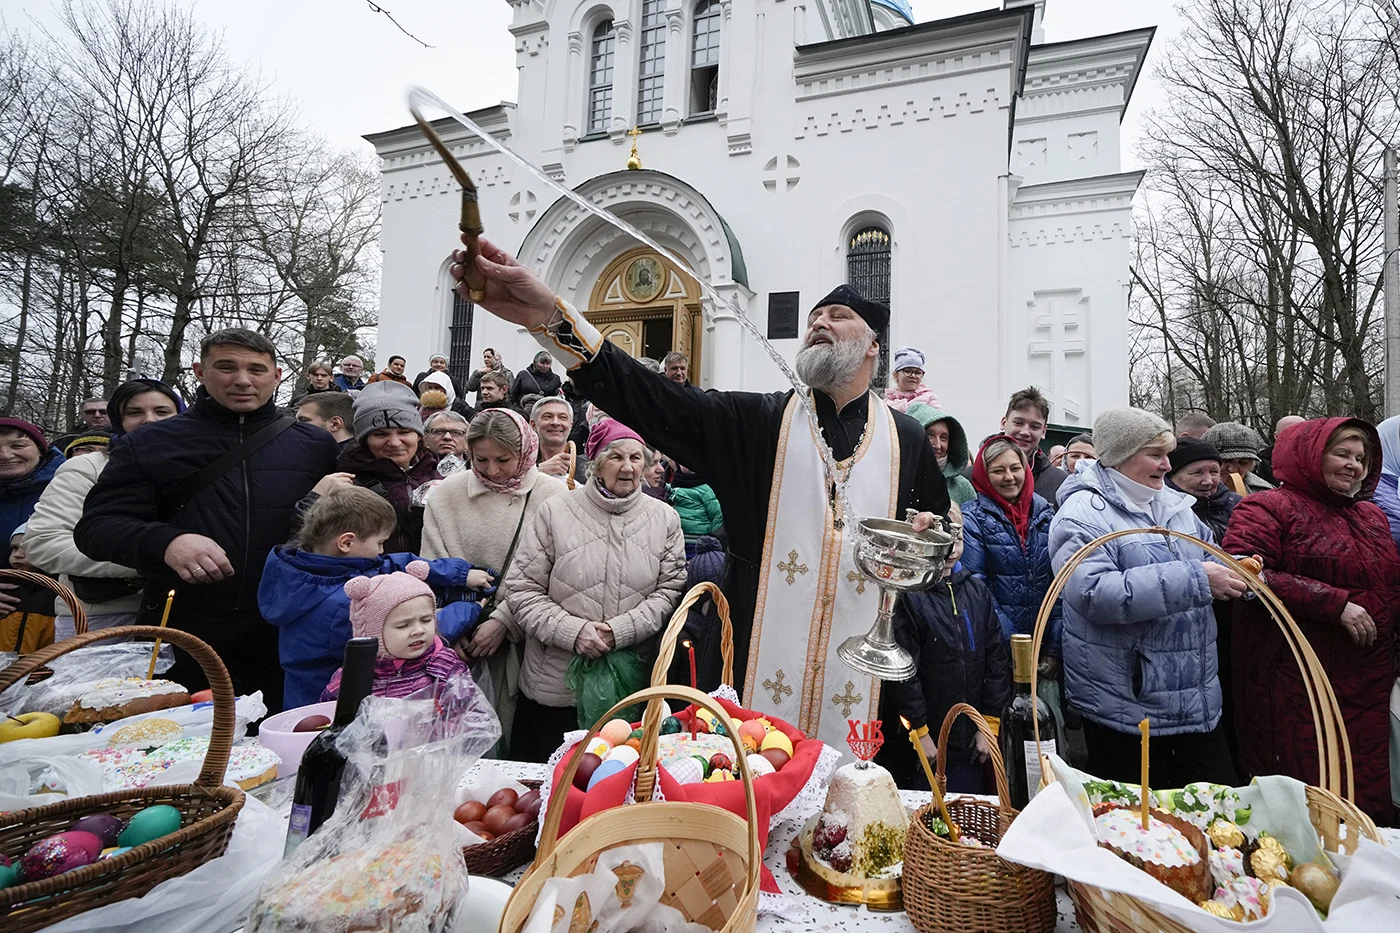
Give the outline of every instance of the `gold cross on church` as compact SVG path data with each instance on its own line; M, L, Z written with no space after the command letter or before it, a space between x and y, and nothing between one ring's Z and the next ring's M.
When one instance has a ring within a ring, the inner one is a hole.
M626 135L631 136L633 140L626 166L628 170L640 170L642 166L637 144L637 139L642 133L640 126L634 126L631 130L627 131Z

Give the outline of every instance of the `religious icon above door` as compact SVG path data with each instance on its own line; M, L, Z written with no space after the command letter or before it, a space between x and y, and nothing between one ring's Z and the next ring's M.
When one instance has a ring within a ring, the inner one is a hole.
M627 267L624 277L624 286L626 294L632 301L640 303L650 302L661 292L664 285L663 271L657 259L651 256L641 256L632 261Z

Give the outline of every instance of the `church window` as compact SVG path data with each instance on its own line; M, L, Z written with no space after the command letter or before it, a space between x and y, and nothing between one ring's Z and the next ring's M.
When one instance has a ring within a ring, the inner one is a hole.
M465 383L471 372L472 356L472 345L473 303L453 289L451 293L452 306L449 330L449 355L448 374L460 384Z
M887 230L877 226L868 226L851 235L847 249L848 283L866 299L889 305L890 301L892 264L891 237ZM878 334L880 354L873 381L876 386L884 386L888 379L889 351L889 329L887 325Z
M642 0L641 43L638 91L637 123L641 125L659 123L662 116L666 25L664 12L665 0Z
M712 113L718 106L718 75L720 55L721 11L719 0L699 0L694 9L691 55L691 99L690 114Z
M616 33L613 21L607 20L598 24L593 33L590 56L588 133L606 132L611 117Z

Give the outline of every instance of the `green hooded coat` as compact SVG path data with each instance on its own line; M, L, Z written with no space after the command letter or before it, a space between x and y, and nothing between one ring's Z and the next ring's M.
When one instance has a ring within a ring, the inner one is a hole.
M915 403L910 405L906 413L917 420L925 429L937 422L946 422L949 434L949 443L946 461L940 464L951 500L960 505L975 498L977 494L971 483L963 474L970 461L970 452L965 432L957 420L945 412L922 403Z

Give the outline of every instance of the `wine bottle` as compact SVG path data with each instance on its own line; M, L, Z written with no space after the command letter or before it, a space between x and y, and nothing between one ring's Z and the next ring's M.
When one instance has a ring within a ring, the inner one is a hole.
M333 722L317 735L305 750L297 774L284 857L289 857L295 849L322 825L335 810L346 759L336 746L339 735L355 718L362 702L371 693L378 642L377 638L352 638L345 647L339 693Z
M1056 753L1055 722L1047 704L1030 692L1031 674L1035 662L1031 635L1016 634L1011 636L1011 649L1013 664L1014 693L1002 712L1000 721L999 744L1007 776L1012 808L1023 809L1040 788L1041 766L1035 739L1035 722L1039 722L1040 752L1045 754Z

